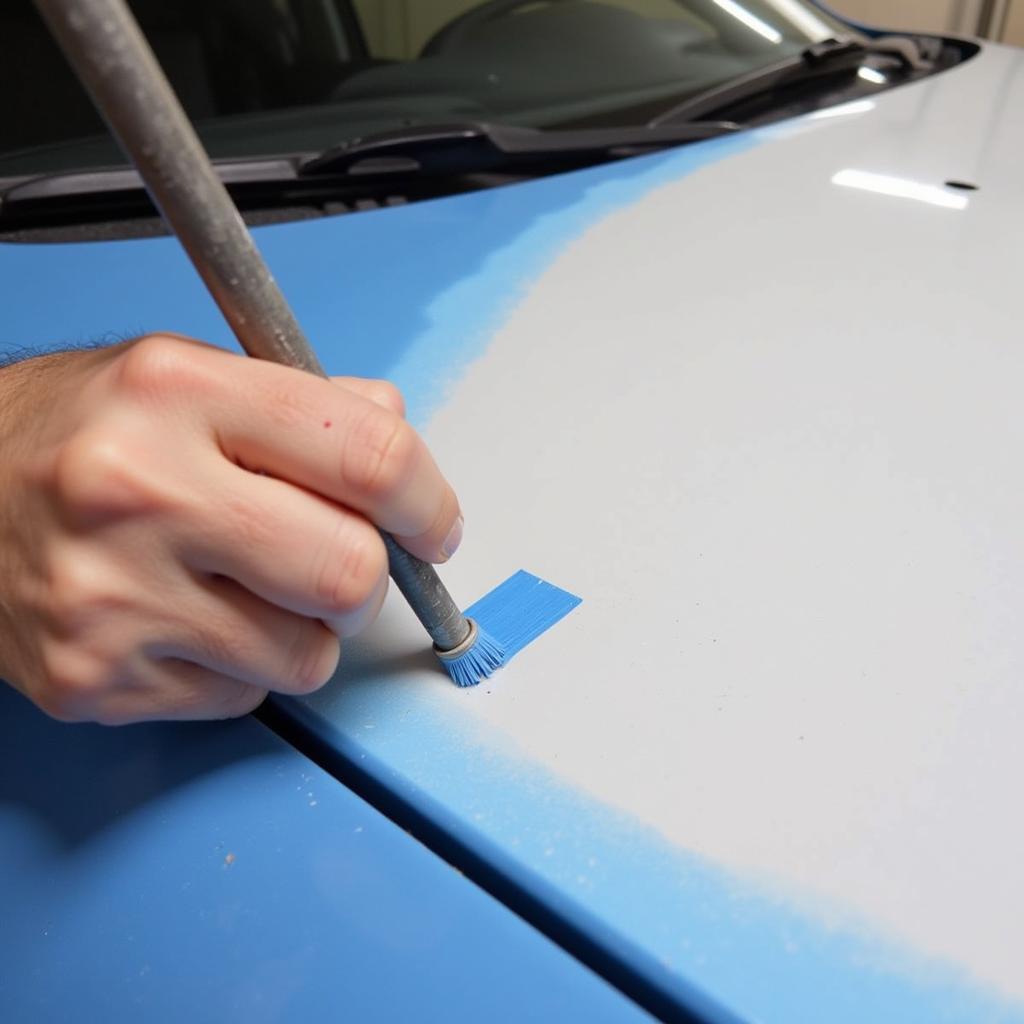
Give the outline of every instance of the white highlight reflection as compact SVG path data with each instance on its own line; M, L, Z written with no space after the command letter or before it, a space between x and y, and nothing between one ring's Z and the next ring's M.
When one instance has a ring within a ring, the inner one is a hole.
M865 66L858 69L858 77L874 84L885 84L887 81L886 77L880 72L873 68Z
M773 27L754 15L734 0L714 0L717 6L772 43L779 44L782 40L782 34Z
M810 37L814 39L822 40L835 35L835 30L813 14L805 5L794 0L768 0L771 6L777 9L791 22L796 25Z
M875 108L874 100L863 99L849 102L820 110L808 115L808 119L823 119L865 113Z
M967 197L952 193L941 187L925 184L908 179L851 169L845 169L836 173L831 180L833 184L854 188L894 197L909 199L948 209L963 210L969 205Z

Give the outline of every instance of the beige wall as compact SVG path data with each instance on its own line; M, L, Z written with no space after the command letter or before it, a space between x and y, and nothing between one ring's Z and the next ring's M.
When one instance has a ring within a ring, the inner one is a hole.
M976 26L980 3L976 0L832 0L831 6L844 15L871 24L894 29L914 29L933 32L972 32Z
M847 16L884 27L905 28L972 35L976 33L982 5L981 0L832 0L831 6ZM1001 23L1005 25L1001 41L1024 47L1024 0L997 0L993 22L993 34Z
M1015 0L1010 7L1003 38L1004 42L1019 46L1024 46L1024 0Z

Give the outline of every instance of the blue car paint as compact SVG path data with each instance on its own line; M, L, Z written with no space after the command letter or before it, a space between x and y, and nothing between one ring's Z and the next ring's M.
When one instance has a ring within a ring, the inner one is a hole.
M489 1020L583 1019L638 1024L649 1017L253 719L230 723L144 726L122 730L64 726L46 718L10 689L0 687L0 901L0 1018L9 1024L88 1020L291 1022L341 1020Z
M566 244L600 218L655 187L756 144L754 134L715 139L701 145L529 183L347 217L319 219L261 228L253 234L329 373L389 377L405 391L410 421L421 427L444 398L447 387L486 346L490 336L521 295ZM160 238L106 243L0 245L0 277L9 296L0 335L0 353L29 349L39 351L159 330L180 332L237 350L238 346L175 240Z
M402 688L397 677L335 688L292 711L308 729L451 831L565 918L574 920L641 972L710 1019L731 1019L727 1006L748 1019L819 1020L826 1006L828 1020L1022 1020L1021 1012L959 977L880 946L872 935L821 922L739 878L678 850L634 823L523 764L482 749L435 713L427 696ZM257 240L331 372L389 376L408 392L412 420L422 426L531 281L539 277L561 249L601 218L658 186L756 144L766 133L754 133L524 185L363 215L261 229ZM231 345L226 329L174 243L167 239L77 246L0 246L0 271L17 301L8 304L4 344L46 347L98 337L109 331L176 330ZM539 838L563 835L564 847L549 854L519 828L525 819ZM592 877L580 881L577 869L582 855L595 862ZM365 721L377 723L371 741L358 728ZM411 716L417 727L402 729L398 715ZM423 732L436 738L425 751ZM894 958L908 968L894 974ZM530 816L515 813L528 802ZM686 978L699 976L700 990Z
M481 736L441 715L426 693L404 685L399 675L363 681L356 672L307 702L279 701L279 708L339 755L342 778L350 764L392 795L397 817L409 805L519 888L527 890L555 918L581 931L677 1005L714 1024L734 1024L738 1021L832 1022L895 1021L908 1024L1013 1023L1024 1022L1022 1007L980 987L967 975L895 945L863 923L797 904L760 883L673 846L648 826L577 791L540 767L487 747Z

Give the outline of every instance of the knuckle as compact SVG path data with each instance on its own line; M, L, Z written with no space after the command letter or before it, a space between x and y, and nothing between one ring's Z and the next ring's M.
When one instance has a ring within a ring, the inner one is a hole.
M412 428L402 419L386 410L376 407L364 417L351 434L346 446L346 456L343 472L346 482L356 491L373 501L388 501L395 496L410 477L418 451L418 439Z
M110 668L98 660L85 656L81 651L62 644L47 645L42 654L42 678L34 689L33 697L40 708L51 717L63 722L98 721L97 711L102 697L110 687Z
M71 513L88 517L136 510L148 504L150 497L140 460L132 449L131 440L104 428L97 427L77 435L64 445L56 457L54 468L54 484L62 507Z
M360 523L357 530L340 526L333 543L323 546L319 557L314 594L318 605L329 612L344 614L362 606L374 593L381 578L387 572L387 558L383 543L373 529Z
M123 601L116 592L103 568L86 558L73 556L52 558L45 601L47 618L51 627L57 635L69 638L89 633L98 616L107 615L114 616L123 606Z
M404 397L399 388L388 380L376 380L372 382L374 400L397 415L404 417L406 409Z
M142 337L126 349L119 363L118 382L127 393L147 397L162 397L180 390L195 379L195 346L183 339L167 335L151 334Z

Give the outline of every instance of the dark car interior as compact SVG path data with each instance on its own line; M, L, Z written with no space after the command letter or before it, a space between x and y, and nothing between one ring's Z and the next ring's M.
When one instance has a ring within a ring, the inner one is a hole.
M684 88L735 75L753 61L775 59L783 48L805 46L806 40L782 25L778 48L723 14L711 0L659 3L647 9L611 0L490 0L480 3L416 8L431 30L402 55L374 52L359 15L378 15L386 7L343 0L130 0L129 4L190 117L197 121L293 108L404 97L413 102L427 97L476 103L492 117L646 89ZM0 150L6 153L102 133L101 123L30 0L6 0L0 13L0 91L9 99L0 115ZM461 8L453 18L443 14Z
M324 102L346 77L381 62L371 59L359 23L349 5L315 0L292 0L288 3L260 0L131 0L130 5L187 112L194 120ZM102 132L102 123L71 71L30 0L4 0L0 94L9 97L2 114L2 148L9 151Z

